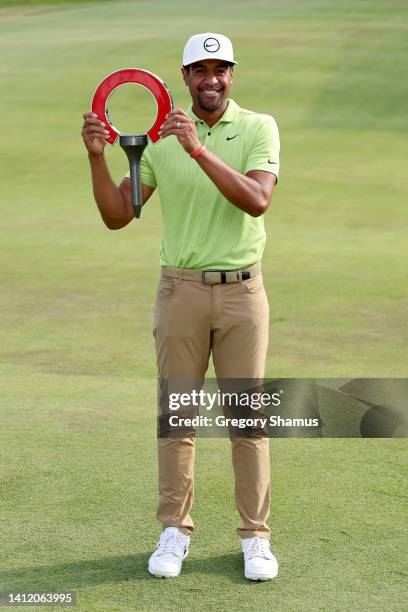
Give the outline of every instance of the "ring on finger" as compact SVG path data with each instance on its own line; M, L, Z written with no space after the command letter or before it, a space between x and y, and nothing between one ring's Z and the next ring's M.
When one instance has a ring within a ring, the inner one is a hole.
M178 130L180 127L180 123L178 120L176 127Z

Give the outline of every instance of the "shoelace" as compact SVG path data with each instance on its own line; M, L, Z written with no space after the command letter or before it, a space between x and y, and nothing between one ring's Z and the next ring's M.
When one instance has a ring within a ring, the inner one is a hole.
M169 534L162 538L157 548L157 554L160 555L168 554L172 554L176 556L181 556L185 553L185 548L183 543L181 539L174 534Z
M270 554L269 543L265 538L261 538L257 537L253 541L249 547L245 551L247 558L251 559L255 557L261 557L268 558Z

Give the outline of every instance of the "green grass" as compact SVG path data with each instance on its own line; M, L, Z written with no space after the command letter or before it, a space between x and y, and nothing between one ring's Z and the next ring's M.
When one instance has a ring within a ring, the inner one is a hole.
M66 0L0 0L0 7L21 7L33 5L51 5L74 4L82 4L94 2L99 2L110 1L108 0L84 0Z
M3 146L0 152L0 172L2 188L1 395L2 560L0 567L0 589L77 590L80 610L240 609L313 610L404 610L407 596L406 531L406 460L404 440L273 440L271 445L273 546L281 563L281 575L271 584L247 584L242 577L227 440L199 440L196 502L193 514L198 530L180 580L159 582L146 575L145 563L156 539L155 362L151 331L161 229L158 197L154 196L139 221L116 233L104 229L93 202L86 156L80 139L81 118L99 81L112 70L128 66L145 67L163 77L179 106L189 102L178 71L184 40L195 31L222 31L233 38L239 63L233 95L241 106L275 115L282 138L282 175L267 216L268 238L263 271L271 305L271 338L267 376L310 377L407 376L406 184L407 132L407 10L404 0L344 0L274 0L208 2L205 8L180 0L174 2L111 2L33 7L9 7L0 10ZM148 98L135 91L115 97L111 113L121 119L129 108L135 130L152 115ZM113 176L119 181L128 167L124 153L117 147L107 152Z

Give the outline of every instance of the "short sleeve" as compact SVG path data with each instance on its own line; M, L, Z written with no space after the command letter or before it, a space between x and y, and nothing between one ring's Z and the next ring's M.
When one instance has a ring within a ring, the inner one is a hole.
M153 188L156 188L157 184L156 179L152 165L151 160L150 152L148 147L146 147L142 155L140 163L140 170L141 180L142 184L144 184ZM129 178L131 173L129 171L124 175Z
M269 172L279 176L279 161L280 143L278 127L274 118L268 115L261 115L260 121L250 150L247 157L244 173L254 170L260 170Z

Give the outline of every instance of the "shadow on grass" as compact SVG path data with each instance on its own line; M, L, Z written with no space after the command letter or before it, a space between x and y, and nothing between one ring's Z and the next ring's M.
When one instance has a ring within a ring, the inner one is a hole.
M148 574L147 566L150 553L111 557L61 564L22 568L16 568L0 571L0 591L12 591L23 590L27 592L41 591L64 592L78 588L100 585L106 583L141 580L158 580ZM205 559L188 558L183 565L183 569L181 579L187 579L193 576L212 575L224 578L230 582L241 583L247 583L243 576L243 568L242 555L236 553L209 557Z

